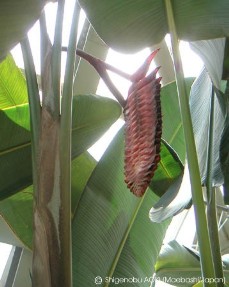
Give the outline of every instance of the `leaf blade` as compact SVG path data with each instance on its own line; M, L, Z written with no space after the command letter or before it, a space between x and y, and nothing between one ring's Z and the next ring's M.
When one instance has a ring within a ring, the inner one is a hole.
M28 104L10 108L0 112L0 132L4 140L0 143L0 158L2 163L0 166L0 198L4 198L32 184L31 150L30 133L29 129L30 125L29 114L29 108ZM121 110L120 106L114 100L92 96L94 95L75 96L73 102L73 116L72 139L72 158L74 159L90 147L119 117Z
M8 108L12 106L14 106L24 104L28 102L27 87L26 89L25 79L22 73L18 67L16 65L11 55L8 55L5 60L0 63L0 110Z
M121 0L113 2L104 0L100 0L95 7L93 0L79 0L80 4L85 11L90 21L99 35L108 45L117 50L128 53L137 51L146 47L150 47L161 42L168 32L167 21L164 4L162 1L155 0L150 2L146 0L142 1ZM229 6L227 1L223 0L215 2L210 2L205 0L194 2L190 0L186 1L175 0L173 3L174 16L179 38L185 40L197 40L224 37L228 35L229 27L229 22L228 18Z
M169 222L160 225L156 224L151 224L148 218L148 212L152 203L157 201L158 197L152 192L148 190L143 198L139 200L131 194L124 183L123 164L123 155L124 151L123 142L123 130L120 130L113 141L104 154L93 173L81 197L73 222L73 266L74 286L90 286L94 280L96 276L100 276L104 279L109 277L120 278L133 276L139 278L151 277L152 273L152 269L161 246L164 235ZM137 284L136 286L148 286L147 281L142 285ZM163 178L165 173L158 178ZM140 239L144 236L144 242Z
M163 120L162 138L174 149L179 156L182 162L185 163L185 155L186 153L184 139L182 124L180 113L178 96L177 91L176 83L172 82L162 88L161 93L161 101ZM186 86L187 91L190 91L192 85L195 78L185 78Z
M13 46L19 42L39 17L41 11L44 5L48 1L42 1L32 0L34 1L26 0L19 1L13 0L8 1L1 1L0 8L0 36L1 40L0 53L0 62L4 58L9 50L13 48Z
M31 185L26 188L15 194L14 195L0 201L0 215L5 222L6 222L10 229L23 245L27 248L32 249L33 223L33 186ZM72 214L74 214L74 210L77 205L82 191L96 164L95 160L86 152L81 155L72 161L72 178L71 182L72 204ZM8 243L12 243L5 238L4 237L4 242Z

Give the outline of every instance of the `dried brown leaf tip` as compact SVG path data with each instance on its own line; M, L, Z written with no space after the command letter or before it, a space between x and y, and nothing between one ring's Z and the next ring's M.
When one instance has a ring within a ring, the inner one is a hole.
M162 130L162 123L160 97L161 78L156 78L156 74L160 68L157 68L150 74L146 77L149 66L152 60L158 51L157 49L148 57L143 65L135 74L131 76L133 83L129 89L128 96L124 110L125 128L125 181L128 187L136 196L141 197L145 192L152 178L160 160L160 146Z

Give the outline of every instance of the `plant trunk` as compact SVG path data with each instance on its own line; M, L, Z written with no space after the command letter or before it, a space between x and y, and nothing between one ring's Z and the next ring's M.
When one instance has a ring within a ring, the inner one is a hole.
M66 230L66 226L64 226L63 213L61 202L61 181L59 131L60 131L60 117L54 118L45 107L42 108L41 125L41 131L39 143L39 153L37 161L38 164L37 169L38 173L37 182L37 189L35 193L34 204L34 234L33 267L33 275L32 279L34 287L64 287L71 286L71 274L65 271L69 269L70 263L65 261L64 256L66 256L66 247L63 239L70 230ZM71 247L67 245L68 250L67 252L70 259ZM64 264L69 265L65 268ZM65 251L63 252L64 247ZM71 191L63 191L67 192Z

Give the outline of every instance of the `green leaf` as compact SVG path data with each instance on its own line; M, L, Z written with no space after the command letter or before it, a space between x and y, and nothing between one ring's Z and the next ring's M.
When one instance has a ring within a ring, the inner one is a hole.
M180 113L179 103L176 84L177 83L173 82L161 88L161 102L163 119L163 129L162 138L166 140L177 153L184 164L185 161L185 147L183 131L182 123ZM194 78L185 78L186 86L187 91L190 91Z
M225 159L224 155L227 149L226 143L223 148L222 145L221 138L224 143L226 138L222 139L223 131L225 136L227 107L228 105L227 96L223 94L225 87L221 80L223 67L225 42L225 38L221 39L218 39L206 41L200 41L191 43L191 47L202 59L205 65L206 70L201 74L194 84L191 91L190 100L191 110L194 130L200 169L202 179L202 183L206 183L207 163L208 143L210 108L210 104L212 91L213 87L216 94L214 108L213 154L213 184L217 186L222 184L227 179L224 179L221 166L225 167L223 163ZM225 202L227 196L225 192Z
M169 143L165 144L171 153L170 158L173 154L175 160L177 156L172 149L173 147L184 163L185 161L185 147L183 131L180 113L177 91L176 83L173 82L161 88L161 102L163 118L163 132L162 137ZM186 188L180 188L183 180L183 173L180 172L184 169L181 163L180 164L181 169L173 178L170 183L166 180L166 187L161 182L156 186L154 188L155 182L154 180L151 184L151 188L157 191L157 195L161 197L159 201L151 208L150 213L150 219L154 222L161 222L174 215L182 211L189 203L191 198L190 193ZM186 85L186 89L189 91L193 82L193 78L185 78ZM177 159L178 163L181 160ZM162 148L161 155L163 151Z
M213 185L220 185L224 182L224 200L226 204L229 202L228 167L227 167L229 148L227 143L228 141L228 88L224 94L225 88L225 81L221 81L223 68L225 44L225 38L221 39L217 39L209 41L192 42L191 46L194 51L197 52L204 62L207 72L203 71L199 78L193 86L190 97L191 101L193 122L196 140L197 149L202 179L203 184L206 180L207 164L206 164L208 148L208 139L209 127L210 105L212 89L213 87L217 97L215 97L214 118L213 141Z
M46 1L32 0L24 0L20 1L12 0L7 1L1 1L0 8L0 36L1 40L0 53L0 61L6 56L10 49L11 49L19 42L20 42L25 35L39 17L42 10L44 6L47 2L55 2L55 0Z
M160 155L161 159L156 172L150 184L151 189L157 196L161 197L168 189L180 176L183 170L183 166L180 160L177 156L177 155L171 152L171 149L168 149L168 146L163 141L161 145Z
M199 281L201 277L201 273L200 264L199 260L189 252L186 248L175 241L171 241L171 242L164 246L158 258L158 260L155 266L156 276L159 280L160 277L163 282L177 286L192 286Z
M169 218L179 213L190 205L191 199L191 191L189 187L188 189L188 182L187 177L188 173L186 168L185 177L183 172L176 180L174 180L167 190L165 194L162 195L162 196L156 204L151 208L149 216L150 216L151 221L160 223Z
M6 112L0 111L0 132L2 139L0 146L0 162L1 160L0 169L0 200L15 193L19 191L32 183L32 164L31 153L30 132L24 128L23 129L20 125L16 125L12 120L8 118L7 113L14 114L15 119L20 117L19 121L24 118L22 117L26 115L29 122L29 114L27 106L20 106L20 107L8 109Z
M79 3L86 12L88 18L101 38L111 47L118 50L129 53L159 43L169 31L168 30L164 1L155 0L150 1L146 0L121 0L111 1L101 0L97 1L95 5L93 0L80 0ZM185 1L177 0L172 1L178 35L180 39L192 41L196 40L218 38L227 36L229 31L229 22L228 18L229 10L229 4L227 0L212 1L206 0L197 1L187 0Z
M84 287L93 285L97 276L101 277L103 281L103 286L113 286L114 284L106 282L110 277L119 278L143 278L152 276L153 272L153 267L156 261L169 221L167 221L161 224L151 223L148 217L149 208L159 199L156 195L148 189L148 190L142 198L137 198L128 190L124 181L123 167L123 157L124 151L123 140L123 130L120 130L97 165L81 197L74 216L72 229L73 233L73 265L74 287L79 286ZM173 168L173 157L169 163L162 157L160 166L155 173L154 181L162 182L167 180L171 182L174 173ZM135 283L135 286L149 286L149 282L142 281L141 283ZM125 283L125 286L131 286L131 284ZM168 150L165 150L165 154L168 154Z
M201 175L202 183L206 183L207 169L208 139L210 124L210 115L212 88L215 91L217 96L214 101L214 130L212 147L213 145L213 167L212 171L213 179L213 185L217 186L223 184L223 176L220 164L220 142L222 137L227 109L225 100L227 100L219 90L223 87L221 81L223 65L224 55L225 39L215 39L215 40L192 42L191 47L203 60L205 68L193 85L190 94L190 105L194 132Z
M224 200L225 204L229 204L229 116L228 112L229 102L228 103L229 95L229 83L227 83L227 87L225 93L225 105L227 109L227 115L226 115L224 128L220 144L220 162L223 175L224 179L223 189L224 191Z
M0 133L3 140L0 142L0 159L2 164L0 166L0 197L1 199L13 194L32 184L32 174L31 147L29 127L29 108L28 104L18 106L9 108L0 112ZM82 95L80 96L75 96L73 102L72 144L72 157L75 158L89 148L111 125L114 122L119 118L121 111L119 104L115 101L107 98L90 95Z
M202 287L203 285L203 283L202 282L198 282L200 283L196 283L196 284L192 286L195 287Z
M31 249L32 247L32 241L33 219L33 190L32 186L30 186L18 193L6 199L0 201L0 215L4 221L5 221L9 228L18 239L21 244ZM12 243L5 238L4 237L5 243L11 244Z
M5 60L0 63L0 110L8 108L13 106L17 106L28 102L27 87L26 89L25 79L21 71L16 65L12 57L9 55Z
M15 235L21 242L26 248L32 249L33 218L33 186L30 186L16 194L12 196L0 201L0 215ZM86 152L81 155L72 161L72 179L71 183L72 189L72 210L73 214L78 202L81 194L92 172L96 165L95 160L90 156L88 152ZM5 243L11 243L10 241Z
M78 95L73 97L72 137L72 156L74 157L78 155L90 147L94 142L98 140L109 127L118 119L121 114L121 108L119 104L115 101L109 98L102 97L95 95Z
M227 37L225 41L224 57L223 70L222 75L222 79L224 80L228 80L229 78L229 38Z
M204 283L202 282L200 282L196 284L192 287L204 287ZM227 282L223 282L225 284L222 286L227 287L229 286L228 284L225 283ZM218 282L222 282L223 281L219 281L218 279ZM217 282L217 280L215 281Z
M196 145L201 176L202 184L206 183L207 169L208 138L209 128L210 106L211 97L212 91L212 83L208 73L204 69L198 78L194 83L191 90L190 99L190 105L191 113ZM220 164L219 151L220 143L224 126L224 115L220 106L218 97L215 97L214 120L214 128L213 151L213 167L212 171L213 177L213 185L217 186L223 184L223 178L221 169Z
M223 39L217 39L205 41L199 41L190 43L191 48L201 57L213 83L214 86L218 89L220 89L220 85L222 76L222 71L224 58L225 38L221 38Z
M85 187L92 172L96 166L97 162L95 160L88 152L85 152L72 161L71 170L71 187L72 195L71 199L72 209L72 213L74 216L75 210L76 208L80 199L81 194Z
M31 181L31 163L30 140L30 135L29 131L30 125L29 121L28 100L26 84L25 79L19 68L18 69L12 57L8 56L4 61L0 63L0 132L1 136L0 149L0 158L1 162L0 169L0 192L3 196L12 191L12 190L17 191L24 186L21 182L20 177Z
M204 287L204 283L202 282L200 282L196 284L192 287ZM222 286L227 287L229 286L228 284L225 283L227 282L223 282L225 284ZM222 282L223 281L219 281L218 279L218 282ZM215 281L217 282L217 280ZM209 281L210 283L210 280Z
M30 0L23 0L19 1L15 0L9 0L5 1L1 1L0 6L0 37L1 41L0 50L0 62L4 58L9 50L13 48L13 46L20 42L23 37L28 31L39 17L41 11L44 5L48 1Z
M161 278L164 282L177 286L187 287L196 286L203 286L197 284L201 279L201 271L199 257L199 253L180 244L174 240L165 245L162 249L157 262L155 266L156 274L157 279ZM223 256L224 268L224 277L228 283L229 275L227 263L227 257ZM211 280L211 278L206 278L206 280ZM221 279L216 278L217 281Z

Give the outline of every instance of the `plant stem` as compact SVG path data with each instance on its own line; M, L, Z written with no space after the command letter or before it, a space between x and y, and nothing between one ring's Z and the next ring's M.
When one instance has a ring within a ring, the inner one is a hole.
M214 90L212 86L211 104L210 109L209 129L208 140L208 149L207 168L207 185L206 183L207 189L207 199L208 205L212 200L211 196L212 194L212 173L213 155L213 148L214 126L214 107L215 103L214 98Z
M65 286L68 287L72 286L72 257L71 224L71 148L72 109L73 85L76 51L76 45L78 25L79 16L80 10L77 1L75 1L75 6L72 21L69 42L66 66L65 75L61 105L60 139L60 157L61 183L61 212L62 224L60 228L63 238L61 238L61 242L62 250L64 255L62 258L65 269L61 272L70 274L68 275L69 282L65 282Z
M185 139L187 156L191 185L194 210L195 214L197 235L199 246L202 274L203 278L215 278L213 264L212 256L209 239L207 235L208 231L203 198L198 162L192 125L191 116L187 91L186 92L184 77L181 59L179 51L179 42L176 30L172 6L170 0L165 0L165 4L166 8L168 24L170 32L171 38L174 62L174 66L181 113ZM215 283L204 282L204 286L216 286Z
M76 53L76 54L84 59L90 63L95 69L103 80L107 86L108 88L123 108L125 107L126 102L122 95L113 83L110 78L106 70L107 69L108 69L129 80L131 80L131 76L127 73L123 72L116 68L95 57L90 55L85 52L78 49L77 48Z
M39 92L36 74L33 58L32 53L30 46L28 37L26 37L21 43L21 47L25 66L25 70L26 78L28 93L29 102L30 114L31 119L30 120L31 124L32 140L32 145L35 153L37 155L40 130L41 108L40 101Z
M53 47L52 56L52 61L51 66L52 64L52 76L53 92L55 96L55 105L54 109L56 116L59 116L60 112L60 99L61 93L60 89L61 85L61 56L62 38L63 22L64 12L65 0L59 0L58 2L58 6L56 18L55 31Z
M219 282L216 283L217 287L222 287L224 286L223 279L224 279L222 263L221 256L220 246L218 232L217 212L216 211L215 191L215 187L211 187L211 191L209 190L210 188L207 184L207 190L211 192L211 200L210 201L207 205L207 215L208 219L209 235L211 245L212 255L214 259L213 263L214 263L215 278L220 279Z
M209 231L209 236L211 247L214 266L215 276L217 278L221 278L222 282L217 282L217 287L224 287L223 278L223 270L221 256L219 239L218 232L217 214L216 210L215 191L213 187L212 181L213 151L214 127L214 115L215 97L214 88L212 88L211 102L210 115L209 132L208 145L208 149L207 172L207 182L206 186L207 190L207 215Z
M125 107L126 103L126 102L122 95L113 83L110 78L106 70L107 69L112 71L125 78L126 79L131 81L131 75L128 74L116 68L97 58L81 50L77 49L76 50L76 54L84 59L93 66L105 83L111 92L123 108ZM68 47L62 47L62 51L68 51Z
M39 145L39 141L41 125L41 107L40 102L39 91L34 63L31 49L28 37L27 37L21 42L21 46L25 68L26 80L28 93L29 103L30 115L31 137L32 158L33 176L34 188L35 194L37 191L37 169L38 163Z
M77 44L77 48L81 50L84 50L87 40L88 35L90 30L91 25L87 18L86 18L82 28L82 30L79 36L79 38ZM80 57L76 57L75 69L74 74L74 80L75 78L79 67L80 61Z
M106 69L111 71L128 80L131 81L131 75L127 73L126 73L119 69L93 56L82 50L77 48L76 50L76 54L84 59L90 63L96 70L99 73L97 69L98 66L103 66L104 70ZM64 46L62 47L62 51L68 52L68 48Z

